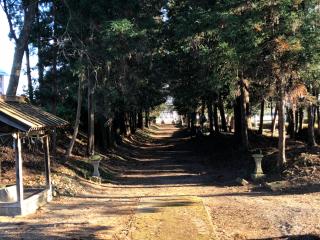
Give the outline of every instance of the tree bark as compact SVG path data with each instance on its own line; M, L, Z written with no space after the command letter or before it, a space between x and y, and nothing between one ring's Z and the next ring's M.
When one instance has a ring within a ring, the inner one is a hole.
M14 30L12 26L12 20L9 12L7 6L6 0L4 0L4 7L7 18L9 23L11 36L15 39L15 43L16 43L13 61L11 71L8 88L6 94L9 95L16 95L17 90L19 83L20 74L22 65L23 56L27 46L32 25L33 20L35 16L38 1L30 1L30 3L24 10L24 14L23 25L18 38L16 36Z
M214 112L213 116L214 114L214 119L215 133L219 133L220 132L219 125L218 112L218 108L217 103L214 103Z
M31 75L30 58L29 48L27 45L25 53L26 55L26 65L27 71L28 87L28 92L29 98L32 104L34 102L33 89L32 79Z
M248 123L246 107L247 107L246 100L245 91L245 87L244 80L245 79L241 78L240 83L240 89L241 97L240 95L241 105L241 137L242 147L244 151L247 151L249 147L248 132Z
M79 79L77 95L77 107L76 118L74 126L74 130L73 135L68 148L66 152L66 157L67 159L71 156L72 152L77 136L79 129L81 113L82 95L82 87L83 77L80 77Z
M88 79L88 139L87 152L88 156L90 156L94 155L94 117L95 119L94 112L94 87L93 80L90 78L93 78L89 76Z
M137 126L139 129L143 129L143 113L141 109L138 114L138 122Z
M278 109L279 111L278 107L278 103L277 102L275 109L272 121L271 128L272 135L273 137L276 127L276 120L278 113Z
M196 123L196 112L192 112L191 115L191 133L193 137L196 133L196 125L195 127Z
M228 128L227 130L227 123L225 115L224 107L222 98L221 97L220 95L219 98L218 106L221 118L221 126L223 131L226 132L227 132Z
M317 133L320 137L320 107L318 106L316 107L317 111Z
M295 133L298 133L299 123L299 110L296 109L294 112L295 118Z
M212 129L214 128L213 123L213 112L212 105L212 101L211 99L207 101L208 116L209 120L209 129L210 135L213 134L214 130Z
M204 128L205 118L205 106L206 108L205 104L205 100L203 97L201 105L201 113L199 121L200 119L200 125L202 132Z
M129 117L130 119L130 115L127 111L124 116L125 118L126 133L129 135L132 134L130 126Z
M252 129L252 115L250 107L250 103L246 103L245 106L246 112L244 113L246 113L247 129Z
M133 134L136 132L136 123L135 116L136 116L135 112L130 112L129 117L130 132Z
M190 129L191 129L191 113L188 113L187 116L187 128Z
M112 118L108 118L106 124L107 140L107 147L110 148L115 146L115 134L113 130L114 130L113 118L112 120Z
M242 84L243 95L242 95L244 103L243 102L245 111L247 124L246 125L247 130L252 128L252 115L250 105L249 87L249 83L242 78L241 82Z
M149 128L149 110L146 110L145 113L145 127L148 128Z
M286 141L285 124L285 113L284 94L284 85L282 77L278 78L277 83L279 91L278 112L278 127L279 131L278 148L279 153L278 154L278 163L277 161L278 168L281 168L286 161L285 149L286 145Z
M116 121L117 121L120 131L120 134L123 135L127 135L126 123L124 122L126 121L125 117L125 113L121 111L121 112L118 113L118 117Z
M56 18L55 4L53 4L53 47L52 74L53 77L52 82L52 112L55 116L57 112L57 97L58 93L57 78L57 50L58 52L57 43L56 33L57 29ZM53 129L52 140L52 148L53 158L55 161L56 157L56 141L57 135L56 128Z
M316 107L313 106L313 124L314 126L313 126L315 129L315 126L316 120L315 122L316 118L316 114L317 112Z
M96 128L100 130L95 134L96 139L96 143L99 144L99 149L104 150L102 151L107 151L109 146L108 135L108 126L106 126L106 117L101 114L98 114L97 117L97 121Z
M299 110L299 131L298 129L299 132L302 131L303 127L304 116L304 112L302 107L300 107Z
M240 97L237 97L234 104L234 134L236 138L240 143L241 141L241 108L241 102Z
M38 65L38 76L39 90L40 88L41 90L44 79L44 72L43 55L43 47L41 39L40 25L40 19L39 8L38 6L36 18L38 31L37 34L37 40L38 58L38 62L37 67Z
M308 145L312 147L317 145L316 144L314 130L314 111L313 106L311 103L308 107Z
M297 110L296 109L292 109L292 121L293 123L292 136L291 136L294 140L296 137L297 126L296 128L297 123L296 125L297 119L296 117L297 113L296 115Z
M264 112L265 103L264 99L261 100L260 111L260 120L258 134L262 134L263 132L263 128Z
M292 109L287 109L288 123L288 132L290 136L290 138L294 139L295 137L295 130L294 128L295 124L294 117L294 113Z

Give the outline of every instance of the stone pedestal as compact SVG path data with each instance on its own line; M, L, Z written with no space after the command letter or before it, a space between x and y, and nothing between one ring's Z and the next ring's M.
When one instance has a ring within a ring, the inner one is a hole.
M253 174L251 174L251 177L253 181L261 180L262 179L266 176L263 172L261 162L262 164L263 155L261 154L253 154L252 157L254 158L255 164L255 169Z
M99 167L100 162L102 158L100 155L92 155L94 156L90 156L89 160L92 165L94 169L92 176L92 177L99 178L100 178Z
M91 163L94 169L92 176L95 177L100 177L99 168L100 160L93 160L95 161L91 161Z

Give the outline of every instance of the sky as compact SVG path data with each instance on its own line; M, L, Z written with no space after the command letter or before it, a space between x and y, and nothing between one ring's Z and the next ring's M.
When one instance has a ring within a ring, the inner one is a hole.
M9 30L9 28L5 13L3 11L1 7L0 10L0 69L4 71L9 75L11 71L12 61L13 61L14 49L15 46L14 41L10 41L8 36ZM23 93L23 89L27 89L27 78L25 74L25 58L23 61L23 68L21 72L18 90L16 94L20 95ZM8 84L9 76L5 76L5 88L6 90ZM36 58L32 57L31 62L32 68L36 63ZM34 75L35 73L31 74Z

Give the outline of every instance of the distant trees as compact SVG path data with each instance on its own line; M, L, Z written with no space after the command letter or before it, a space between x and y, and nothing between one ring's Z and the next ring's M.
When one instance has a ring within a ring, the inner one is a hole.
M29 84L29 96L36 102L49 110L74 122L74 134L67 155L71 155L73 143L79 129L87 132L89 141L87 151L89 155L94 154L95 146L106 148L120 141L119 135L124 135L135 132L137 128L148 127L149 111L164 101L167 94L174 96L174 105L194 131L197 111L208 112L209 132L214 134L227 130L226 112L231 115L235 126L235 134L244 152L250 148L248 134L254 109L260 108L260 125L259 134L263 132L262 124L267 100L272 102L274 109L273 130L276 124L275 118L278 114L279 151L278 164L280 168L285 162L285 147L286 135L285 114L288 114L290 136L294 137L303 124L303 108L308 104L309 132L309 145L315 145L314 126L316 113L320 124L319 110L317 96L320 92L319 76L320 47L319 4L318 0L242 1L218 1L172 0L167 2L134 0L130 1L94 1L76 0L21 1L1 0L1 4L7 15L10 28L10 37L16 40L17 48L8 93L15 94L18 82L23 54L28 52L27 43L32 53L38 56L37 68L39 77L36 85ZM308 93L296 91L294 104L290 99L292 91L298 86L304 86Z
M319 22L319 1L296 1L292 0L284 1L201 1L185 0L183 1L170 1L167 6L169 19L167 24L168 48L170 55L176 63L171 83L177 109L183 114L189 114L200 106L204 97L209 102L208 111L210 122L210 129L212 129L212 112L211 103L216 104L221 99L234 106L235 130L235 135L239 137L243 149L247 150L249 146L248 137L248 130L252 108L255 104L259 104L261 111L261 126L263 122L264 108L264 98L271 96L277 104L276 111L278 115L279 148L278 163L279 168L286 162L285 153L285 142L286 138L285 121L286 108L292 108L288 99L289 90L300 84L307 86L309 91L309 96L319 92ZM310 97L302 93L298 98L311 104L309 108L309 144L314 146L314 100L310 102ZM262 125L259 132L262 133Z
M34 102L63 117L75 122L75 135L72 140L67 155L71 154L73 144L79 128L88 132L88 155L94 154L95 139L98 147L105 148L120 140L118 135L134 132L137 127L148 126L147 120L149 111L155 106L165 101L164 84L160 69L162 56L160 41L161 11L162 4L157 1L149 1L147 5L142 0L126 1L94 1L96 2L66 0L62 1L55 0L43 1L18 1L2 0L1 4L7 15L10 28L10 37L16 41L16 55L11 76L8 94L16 94L24 51L29 54L28 43L33 54L38 54L38 71L39 77L36 85L29 88L29 96L34 97ZM85 92L88 97L82 97ZM141 117L144 122L141 125Z

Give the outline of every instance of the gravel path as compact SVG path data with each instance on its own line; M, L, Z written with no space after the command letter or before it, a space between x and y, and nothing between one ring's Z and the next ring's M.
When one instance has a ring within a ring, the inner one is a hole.
M145 143L133 140L130 145L123 146L120 150L122 157L128 161L124 173L116 179L116 183L112 184L93 185L87 182L87 194L74 197L59 197L41 209L35 214L25 217L0 217L0 239L132 239L139 205L149 199L170 198L199 198L204 204L213 224L212 229L216 239L319 239L314 236L320 234L320 193L293 195L286 194L280 195L265 191L254 191L253 186L231 186L232 178L226 177L223 181L219 180L220 172L207 168L199 157L189 150L186 143L189 139L180 130L172 126L163 126L161 127L154 127L151 133L152 141Z

